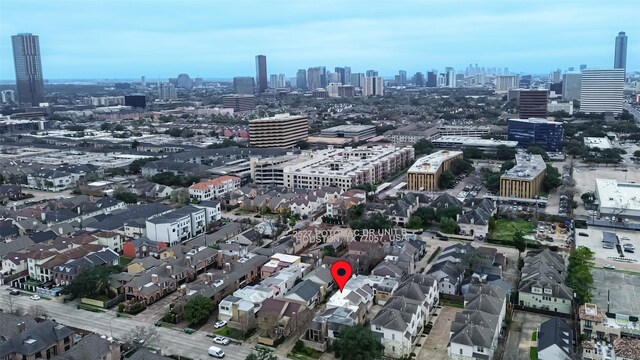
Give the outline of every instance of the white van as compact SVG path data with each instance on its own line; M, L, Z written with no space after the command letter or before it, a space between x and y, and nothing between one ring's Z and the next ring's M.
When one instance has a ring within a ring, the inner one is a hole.
M224 358L225 354L222 349L215 346L211 346L208 350L209 357L210 356L218 358Z

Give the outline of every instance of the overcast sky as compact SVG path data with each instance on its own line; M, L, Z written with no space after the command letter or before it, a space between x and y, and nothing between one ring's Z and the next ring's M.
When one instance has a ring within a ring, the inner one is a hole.
M294 76L297 69L323 65L330 69L339 66L351 66L353 73L375 68L384 76L395 75L400 68L412 73L451 66L461 72L471 63L487 67L509 67L510 71L542 74L586 63L590 67L609 68L613 67L614 39L619 31L626 31L628 38L627 70L640 70L640 6L636 0L601 0L559 1L543 0L461 1L399 0L144 0L0 0L0 80L15 79L10 36L24 31L39 35L44 77L48 79L70 79L137 78L144 74L150 82L157 78L175 77L180 73L207 78L230 78L234 76L255 76L255 54L267 55L268 72Z

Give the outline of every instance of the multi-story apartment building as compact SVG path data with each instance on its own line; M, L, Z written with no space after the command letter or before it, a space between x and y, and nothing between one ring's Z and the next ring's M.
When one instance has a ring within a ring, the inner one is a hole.
M202 201L221 198L221 197L232 192L240 187L240 178L238 177L225 175L217 178L193 184L188 189L190 197Z
M429 191L437 189L439 185L439 178L441 174L449 169L451 164L454 160L463 158L463 153L460 151L454 151L442 150L418 159L409 170L407 174L407 189L412 190Z
M503 174L500 179L500 196L507 197L528 198L532 198L537 195L542 191L542 184L546 170L546 165L541 155L533 155L521 151L516 154L516 166L510 169Z
M251 120L249 123L249 139L251 146L260 147L283 148L289 148L294 147L297 143L308 139L308 120L307 116L292 116L288 114L280 114L273 117Z
M256 101L254 95L240 94L231 95L223 96L223 108L230 108L234 109L234 112L251 111L256 108Z
M364 77L364 84L362 84L362 96L384 96L384 81L382 77L378 76Z
M562 150L563 130L563 123L551 121L544 119L528 118L530 119L508 119L508 141L518 141L518 146L524 148L534 145L540 146L547 151L554 152Z
M163 215L151 218L146 221L146 235L151 241L167 243L171 247L179 243L190 239L205 232L207 224L206 215L206 209L188 205Z
M522 89L520 92L518 102L518 110L520 119L537 118L545 118L547 114L548 90L533 89L529 90Z
M580 111L587 113L611 113L618 114L622 112L624 92L625 69L605 69L601 70L591 69L585 69L582 73L582 78L580 98Z

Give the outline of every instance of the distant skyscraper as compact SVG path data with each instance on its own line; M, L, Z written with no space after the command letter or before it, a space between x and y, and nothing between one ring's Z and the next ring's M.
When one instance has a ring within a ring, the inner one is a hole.
M362 96L380 96L384 95L384 82L382 77L376 76L371 77L364 77L364 83L362 87Z
M573 72L575 68L573 67L568 67L568 71L571 72Z
M174 85L170 83L160 83L158 89L158 96L160 100L173 100L177 99L177 95L176 90Z
M407 84L407 72L403 70L400 70L399 73L399 77L400 83L399 85L403 86Z
M562 79L561 74L562 74L560 69L558 69L552 73L550 77L550 81L554 83L559 83L561 80Z
M235 94L254 95L255 82L253 77L234 77L233 80L234 92Z
M44 101L44 85L39 44L39 37L28 33L23 33L12 36L13 54L16 77L17 97L17 102L24 106L35 106Z
M378 71L374 70L367 70L366 73L366 77L377 77L378 75Z
M419 72L415 73L413 80L414 85L417 86L423 86L425 85L425 81L424 76L422 72Z
M519 85L519 81L518 76L514 75L500 75L496 76L496 92L507 92L509 89L518 87Z
M270 77L269 87L274 89L278 87L278 75L276 74L271 74Z
M141 76L141 85L142 87L146 87L146 80L145 76Z
M548 91L546 90L521 90L519 95L518 110L520 119L537 118L546 118L547 113Z
M437 87L437 78L438 74L437 71L434 70L432 71L427 72L427 76L426 85L427 87L431 87L433 88Z
M296 87L301 90L305 91L308 89L307 84L307 73L305 69L299 69L296 74Z
M582 71L582 78L580 104L580 111L587 113L612 113L617 114L622 112L625 71L624 69L612 69L598 70L593 69Z
M445 86L450 87L456 87L455 71L453 68L449 67L448 67L444 70L446 70Z
M315 90L319 88L321 88L322 83L321 80L321 68L319 67L312 67L307 70L307 81L308 89L311 90Z
M321 66L319 67L320 73L320 87L324 88L328 85L328 81L326 68L325 66Z
M330 83L335 83L342 84L341 79L341 74L337 72L328 73L328 80L326 80Z
M580 100L581 84L582 74L578 72L569 72L564 74L563 73L562 90L563 98L566 100Z
M280 88L285 88L286 86L286 75L284 74L279 74L278 76L278 80L277 87Z
M364 80L364 76L365 77L363 73L354 73L352 74L351 75L351 85L357 87L362 88Z
M267 68L266 55L256 55L256 79L257 91L258 95L264 92L268 87L268 81Z
M584 70L588 67L587 66L586 64L581 64L579 68L580 68L580 71Z
M179 74L177 78L177 86L181 88L190 89L193 87L193 83L191 79L188 74Z
M341 84L345 84L345 68L343 67L336 67L334 72L338 74L338 77L333 79L330 79L330 82L338 82Z
M619 33L615 40L614 68L617 69L626 69L627 45L627 37L624 31Z
M202 87L203 85L203 78L201 77L196 77L194 80L194 86L197 87Z
M345 85L350 85L351 83L351 67L345 66L344 69L344 76L342 79L342 83Z
M530 75L524 75L520 78L519 83L519 87L522 88L529 88L531 84L532 76Z

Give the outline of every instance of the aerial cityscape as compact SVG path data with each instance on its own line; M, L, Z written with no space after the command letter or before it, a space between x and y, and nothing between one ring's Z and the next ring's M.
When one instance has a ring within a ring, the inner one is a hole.
M466 1L318 2L275 0L55 2L6 0L0 6L0 360L143 360L224 358L234 360L449 360L640 360L640 26L635 2Z

